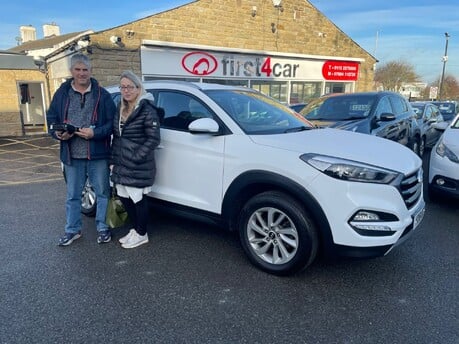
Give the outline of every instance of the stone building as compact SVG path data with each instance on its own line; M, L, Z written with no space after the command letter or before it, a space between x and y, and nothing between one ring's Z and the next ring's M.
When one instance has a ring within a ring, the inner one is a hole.
M0 137L11 136L21 136L33 132L43 132L45 123L44 116L46 108L44 94L46 80L44 72L39 70L32 57L22 54L0 51L0 120L2 124L0 127Z
M257 89L285 103L303 102L325 93L361 91L373 89L373 82L375 58L362 48L306 0L195 0L181 6L106 30L81 35L45 56L46 68L51 95L69 75L69 57L77 51L89 54L93 65L93 75L105 86L117 84L120 73L127 69L133 70L145 80L168 79L191 80L243 85Z

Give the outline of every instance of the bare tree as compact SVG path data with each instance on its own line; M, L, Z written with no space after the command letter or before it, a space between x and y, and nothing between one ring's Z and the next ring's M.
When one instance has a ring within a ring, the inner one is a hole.
M446 74L443 81L442 92L442 99L440 100L458 100L459 98L459 81L453 76L449 74ZM426 99L430 98L429 97L429 93L430 87L438 87L440 82L440 77L439 77L427 86L425 96Z
M414 66L405 61L391 61L384 64L376 69L374 78L377 85L381 85L385 90L395 91L399 91L402 85L409 83L418 82L420 78L415 71Z

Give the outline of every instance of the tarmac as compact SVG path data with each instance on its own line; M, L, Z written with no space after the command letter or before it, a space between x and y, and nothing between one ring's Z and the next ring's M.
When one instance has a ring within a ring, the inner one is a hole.
M46 135L35 136L25 137L0 138L0 186L7 185L34 183L48 181L63 180L63 176L59 156L59 142Z

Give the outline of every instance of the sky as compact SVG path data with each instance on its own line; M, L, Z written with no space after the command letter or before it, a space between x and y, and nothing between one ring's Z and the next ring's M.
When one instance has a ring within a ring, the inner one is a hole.
M379 1L357 0L311 0L310 2L339 28L359 45L379 61L376 68L392 61L403 61L412 65L422 81L429 83L440 77L445 66L445 75L451 75L459 79L459 0L391 0ZM77 1L14 0L3 2L0 14L0 51L14 47L19 33L19 27L23 25L32 25L37 29L37 39L43 38L42 28L43 24L56 23L60 28L61 34L87 30L101 31L120 25L191 2L187 0L158 0L112 1L101 0L91 1L83 0ZM449 34L447 51L448 59L445 65L443 60L445 55L446 41L445 33Z

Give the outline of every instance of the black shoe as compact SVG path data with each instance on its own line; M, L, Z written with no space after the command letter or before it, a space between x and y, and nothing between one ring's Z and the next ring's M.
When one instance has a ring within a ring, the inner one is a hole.
M64 236L59 239L58 245L61 246L67 246L71 244L72 244L72 242L80 238L81 236L81 232L76 232L78 233L65 233Z
M97 243L101 244L103 243L107 243L111 241L111 234L110 230L106 230L104 231L100 231L97 239Z

